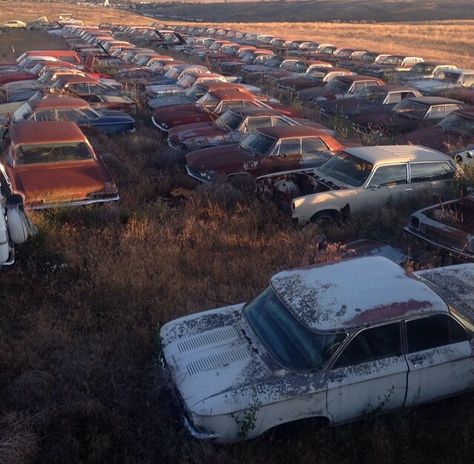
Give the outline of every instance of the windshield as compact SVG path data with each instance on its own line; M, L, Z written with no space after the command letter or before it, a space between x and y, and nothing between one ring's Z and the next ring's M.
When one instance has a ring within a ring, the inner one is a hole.
M394 112L401 116L406 117L412 119L423 119L427 111L428 107L424 105L405 99L396 105L393 109Z
M454 113L452 113L441 121L439 124L444 130L449 131L454 131L459 133L464 136L474 136L474 119L470 119Z
M207 93L207 90L199 86L194 86L188 89L187 88L185 95L188 97L196 100L200 98Z
M351 81L340 79L336 77L336 78L332 79L327 85L327 88L342 93L347 93L349 90L351 86Z
M14 112L13 117L13 122L17 122L23 120L27 120L32 111L32 109L28 103L25 103L22 105Z
M262 156L266 156L269 152L276 140L266 135L256 132L248 135L240 144L241 147L252 152L255 155Z
M431 74L434 70L436 65L432 64L424 63L419 63L415 65L415 66L411 68L411 72L427 75Z
M200 107L204 107L213 108L218 104L220 100L217 98L208 93L206 93L206 94L196 101L196 106Z
M368 87L364 89L363 89L356 93L358 94L355 96L371 103L381 104L384 101L386 94L384 91L377 91L379 90L372 88Z
M350 154L346 152L339 152L339 153L320 166L319 171L351 186L358 187L362 186L370 174L373 168L373 164Z
M454 72L444 71L444 77L440 76L444 81L451 83L457 83L460 77L460 73L456 72Z
M242 120L241 116L231 111L227 111L221 115L216 121L217 126L223 128L230 130L236 130L239 126Z
M302 370L313 369L321 369L330 358L339 344L344 340L346 334L322 334L311 331L300 323L285 307L272 289L268 288L244 308L244 314L253 331L277 361L288 368Z
M16 164L22 165L29 164L48 163L68 161L74 161L92 159L92 154L85 142L68 142L64 143L41 145L21 145L17 147L16 156Z
M189 75L184 75L176 84L183 88L188 88L192 86L196 80L197 78L197 76Z

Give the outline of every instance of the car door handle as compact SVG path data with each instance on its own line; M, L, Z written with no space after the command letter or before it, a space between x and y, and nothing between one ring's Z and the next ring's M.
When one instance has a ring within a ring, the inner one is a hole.
M411 191L414 189L410 188L406 188L405 191Z

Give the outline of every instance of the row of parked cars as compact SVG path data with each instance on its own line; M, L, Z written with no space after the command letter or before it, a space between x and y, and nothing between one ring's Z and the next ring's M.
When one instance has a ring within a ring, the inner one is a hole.
M23 81L38 81L49 72L47 89L32 83L15 92L18 106L6 119L2 143L2 217L11 237L6 242L24 241L32 227L24 213L26 208L75 205L118 200L118 192L104 164L84 133L92 128L83 115L86 110L98 113L111 105L124 105L125 91L132 82L134 97L151 107L151 122L166 138L178 161L184 159L188 174L202 182L230 181L243 190L271 193L300 222L314 221L323 224L354 212L378 208L389 201L395 203L420 194L441 195L461 171L452 154L417 144L366 146L340 138L326 125L304 118L275 97L286 98L281 81L298 82L299 68L287 67L282 52L296 56L295 63L316 64L320 74L314 87L304 85L304 90L315 89L310 105L318 107L370 95L372 90L385 92L384 98L414 105L431 101L433 108L462 118L467 110L460 100L426 100L417 89L383 82L379 73L356 74L349 64L370 65L364 52L354 56L329 45L278 42L268 36L233 35L229 45L230 31L195 28L164 30L153 27L66 27L49 30L69 43L69 52L40 51L27 54L18 64L3 68L1 88L16 81L5 77L16 72L39 73ZM384 257L373 257L373 248L358 258L327 265L281 272L272 277L267 288L251 302L194 314L165 324L160 331L162 361L182 409L185 427L194 437L224 443L253 438L278 425L312 417L337 425L371 414L419 404L467 391L473 387L474 357L474 264L464 264L407 274L399 265ZM429 208L414 215L409 225L422 236L424 217L435 223L444 215ZM341 75L323 80L334 67L336 52L347 62ZM473 198L467 197L448 208L468 210ZM388 59L373 69L398 72ZM134 129L120 120L118 130L95 129L112 133ZM176 54L193 56L194 64L179 60ZM60 97L53 86L64 78L70 85L60 85ZM324 60L306 54L326 50ZM174 50L165 55L154 51L159 46ZM281 60L278 68L266 64Z

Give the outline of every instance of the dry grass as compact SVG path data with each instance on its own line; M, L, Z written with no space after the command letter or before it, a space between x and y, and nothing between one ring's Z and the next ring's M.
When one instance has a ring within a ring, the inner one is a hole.
M144 464L151 463L301 463L402 463L471 462L473 451L474 406L470 395L404 413L369 420L336 429L319 428L312 423L291 426L269 434L251 443L222 448L193 441L184 431L156 362L156 335L160 324L182 315L251 298L266 285L270 276L281 269L337 258L339 249L335 244L328 255L318 252L319 229L314 226L296 228L271 202L245 197L226 185L197 188L189 200L169 195L177 187L196 187L179 166L170 165L164 158L165 147L143 112L136 134L94 140L99 152L108 152L107 161L119 185L122 199L119 205L51 211L33 215L41 233L18 251L18 263L1 274L0 325L0 460L1 464L46 463L51 464L108 463ZM331 242L366 237L402 243L418 266L442 264L446 259L402 237L401 229L414 204L395 210L386 208L376 215L354 217L352 222L326 231Z

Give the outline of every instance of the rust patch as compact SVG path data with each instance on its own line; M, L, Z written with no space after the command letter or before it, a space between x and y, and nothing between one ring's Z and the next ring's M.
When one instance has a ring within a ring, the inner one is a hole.
M422 301L411 299L404 302L400 302L384 305L380 305L370 309L366 310L352 318L352 320L346 322L346 325L362 324L377 321L397 318L407 314L432 307L432 303L429 301Z

